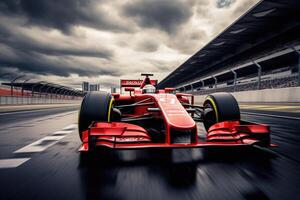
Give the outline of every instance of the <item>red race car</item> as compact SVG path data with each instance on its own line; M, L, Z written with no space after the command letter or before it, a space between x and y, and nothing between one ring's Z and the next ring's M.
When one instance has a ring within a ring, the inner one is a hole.
M129 88L124 89L130 94L112 94L105 92L90 92L83 99L79 115L79 133L82 143L79 151L92 151L98 146L106 147L114 149L164 148L196 148L212 146L249 146L254 145L264 147L268 147L272 146L270 142L270 132L268 126L246 122L240 119L240 112L238 104L234 97L228 93L217 93L208 95L202 106L194 105L194 96L190 94L179 93L173 88L166 88L163 90L157 90L155 86L155 81L151 81L149 77L153 74L141 74L147 77L142 82L139 89ZM206 140L200 140L198 136L197 123L203 123L206 130Z

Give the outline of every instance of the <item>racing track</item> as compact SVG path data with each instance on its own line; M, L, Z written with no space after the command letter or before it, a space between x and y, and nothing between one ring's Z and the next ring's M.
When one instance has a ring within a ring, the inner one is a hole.
M300 154L300 126L299 113L286 111L282 112L259 109L255 110L250 106L243 109L243 119L264 123L271 125L272 135L272 141L280 146L269 152L251 149L211 150L195 150L177 149L171 154L166 151L162 152L155 150L148 151L144 150L116 152L110 153L100 151L98 155L82 158L77 151L80 144L76 124L78 107L73 106L27 112L5 113L0 114L0 189L0 199L32 199L131 199L218 199L294 199L299 196L300 180ZM260 112L259 116L252 115ZM292 118L281 118L287 116Z

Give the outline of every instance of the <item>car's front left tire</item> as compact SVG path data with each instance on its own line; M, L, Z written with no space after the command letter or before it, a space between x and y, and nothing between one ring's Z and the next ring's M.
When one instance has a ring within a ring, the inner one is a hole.
M101 122L110 122L112 106L113 99L111 94L106 92L101 91L99 92L90 92L86 94L82 101L79 113L78 122L79 135L81 140L82 140L82 132L88 129L92 122L96 121Z

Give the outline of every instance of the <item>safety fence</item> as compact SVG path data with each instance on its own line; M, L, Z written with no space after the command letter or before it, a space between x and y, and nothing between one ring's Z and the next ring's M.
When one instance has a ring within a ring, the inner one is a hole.
M74 103L78 103L80 102L82 98L80 97L74 97L74 99L62 98L48 98L38 97L32 96L34 97L28 96L0 96L0 105L9 105L36 104L47 104Z

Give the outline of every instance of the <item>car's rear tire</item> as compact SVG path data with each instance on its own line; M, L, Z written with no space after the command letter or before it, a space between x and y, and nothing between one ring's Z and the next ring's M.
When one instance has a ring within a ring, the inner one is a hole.
M237 102L235 98L229 93L215 93L207 96L205 100L203 105L204 109L203 123L206 130L207 132L211 126L219 122L228 121L236 121L240 120L240 110Z
M93 121L110 122L112 105L112 103L113 99L110 93L104 92L100 91L102 92L90 92L86 95L82 101L79 113L78 124L79 134L81 141L82 139L82 132L88 129L89 125L90 126Z

